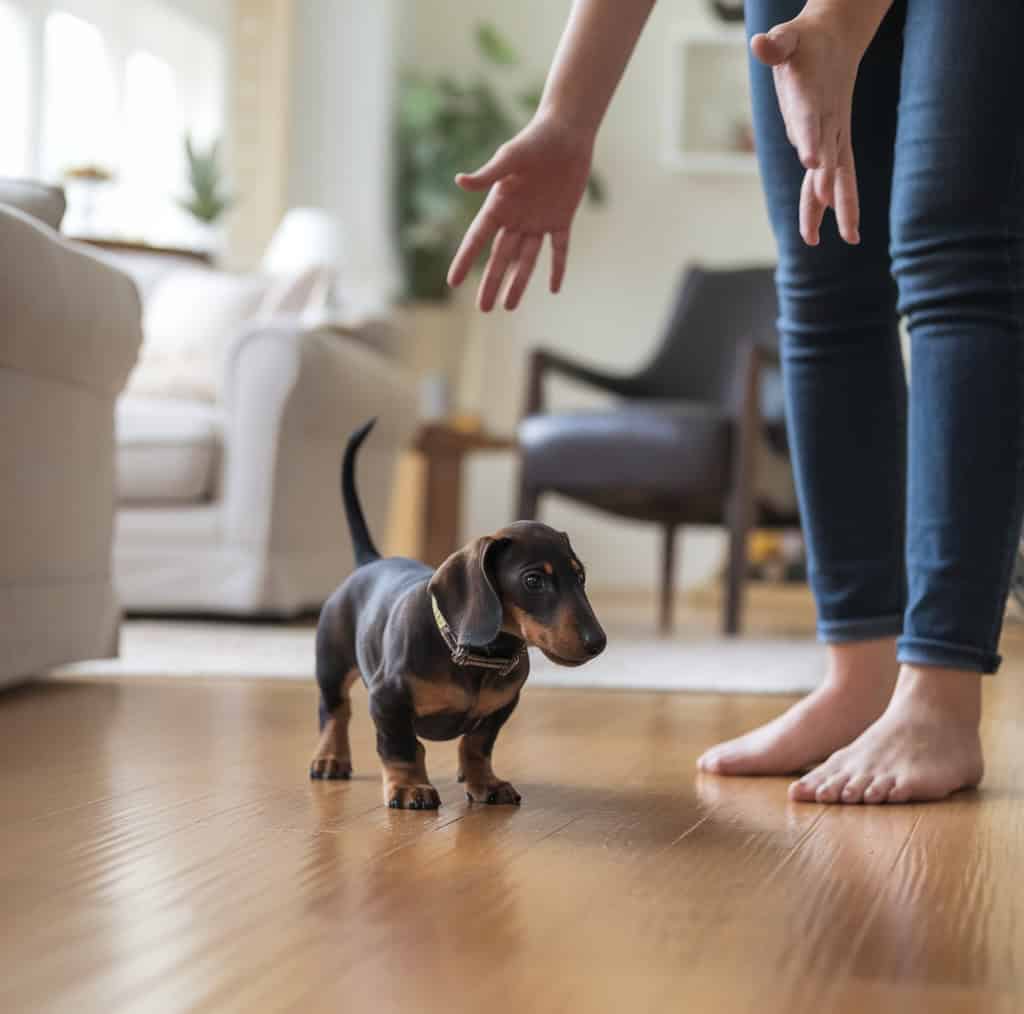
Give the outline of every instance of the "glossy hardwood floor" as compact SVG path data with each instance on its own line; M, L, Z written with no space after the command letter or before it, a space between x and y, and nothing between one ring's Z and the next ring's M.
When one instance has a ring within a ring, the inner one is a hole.
M495 767L525 795L522 809L469 807L456 783L454 745L431 745L427 762L444 802L439 813L393 812L381 807L370 722L359 690L352 735L357 777L350 783L309 783L304 771L316 737L313 685L279 682L60 681L40 683L0 696L0 1011L93 1011L570 1012L1008 1012L1024 1010L1024 638L1012 631L1004 674L987 684L985 739L990 769L983 789L934 806L828 808L787 803L784 779L727 780L695 776L694 759L708 745L774 715L787 699L530 690L499 744ZM804 606L788 613L790 627L807 622Z

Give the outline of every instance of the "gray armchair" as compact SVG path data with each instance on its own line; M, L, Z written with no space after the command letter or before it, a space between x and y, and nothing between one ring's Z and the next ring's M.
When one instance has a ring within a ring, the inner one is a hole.
M723 622L727 634L739 632L747 563L746 538L751 527L797 527L799 520L792 497L772 498L757 473L781 467L788 473L777 359L777 303L772 269L709 270L695 267L685 273L662 342L651 361L632 375L611 375L542 349L533 352L528 379L525 415L519 427L522 462L519 517L535 518L541 495L553 492L618 516L659 524L664 534L660 627L665 632L671 627L676 531L682 525L725 525L730 543ZM597 411L546 412L544 379L553 372L619 397L614 407Z

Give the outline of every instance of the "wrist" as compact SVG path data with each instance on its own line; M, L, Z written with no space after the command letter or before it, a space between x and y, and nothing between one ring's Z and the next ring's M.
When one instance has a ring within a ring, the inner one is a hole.
M600 118L571 109L557 102L542 100L534 116L534 121L555 129L582 142L586 141L593 145L600 125Z

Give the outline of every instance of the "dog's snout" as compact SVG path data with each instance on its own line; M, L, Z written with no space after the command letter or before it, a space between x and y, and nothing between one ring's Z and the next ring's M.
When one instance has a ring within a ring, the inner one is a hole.
M581 639L583 646L589 656L595 657L603 652L607 643L607 638L603 630L598 629L585 630L582 632Z

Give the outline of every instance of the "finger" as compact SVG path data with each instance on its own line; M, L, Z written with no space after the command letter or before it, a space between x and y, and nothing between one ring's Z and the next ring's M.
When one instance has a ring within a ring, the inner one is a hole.
M567 262L569 242L569 230L551 233L551 245L552 251L550 281L550 291L555 294L560 291L565 274Z
M847 147L843 154L841 163L836 172L833 201L840 235L848 244L856 244L860 243L859 224L859 198L855 165L852 151Z
M825 207L831 205L833 198L833 192L835 176L835 169L820 168L813 171L813 180L814 194L818 202Z
M523 240L519 253L517 266L504 301L505 310L515 310L518 306L524 292L532 275L543 241L543 235L528 235Z
M484 312L488 312L493 308L506 271L510 263L517 257L523 234L502 228L494 242L478 293L478 308Z
M514 161L514 152L507 145L500 146L490 160L482 167L471 173L460 173L456 175L455 181L458 186L467 191L479 191L486 190L511 172Z
M791 115L794 144L803 167L808 170L813 170L823 166L821 134L821 121L817 115L809 111L802 111Z
M821 122L820 151L820 167L825 169L834 170L838 164L839 140L839 131L834 116L825 116Z
M814 170L806 172L801 190L799 215L800 233L806 244L812 246L817 246L820 239L820 227L825 208L823 204L819 202L815 194Z
M765 65L774 67L790 59L796 51L799 41L799 31L790 23L784 23L774 27L767 33L757 33L751 40L751 49L755 57Z
M462 283L479 255L494 235L498 227L491 215L486 202L474 219L463 238L450 266L447 279L450 286L457 287Z

